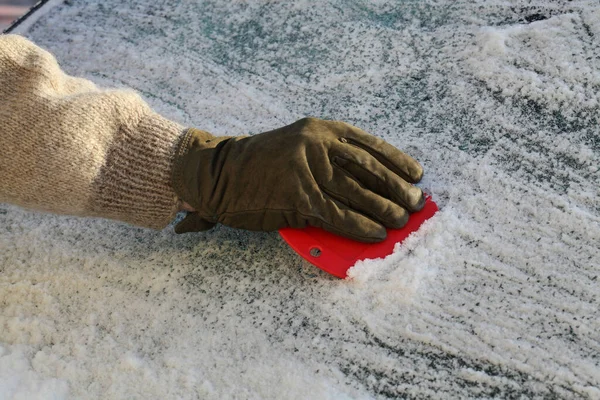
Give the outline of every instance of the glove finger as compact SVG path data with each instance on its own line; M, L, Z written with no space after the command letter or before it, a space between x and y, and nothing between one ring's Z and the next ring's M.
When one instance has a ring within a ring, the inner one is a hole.
M343 126L344 137L340 138L342 143L359 147L370 154L382 164L409 183L416 183L420 181L423 175L423 168L417 160L383 140L347 123L335 121Z
M326 184L322 185L322 190L330 196L343 204L356 211L367 216L389 228L402 228L408 221L409 215L407 210L392 201L381 196L366 188L360 184L341 168L334 164L332 180Z
M319 216L308 217L308 221L310 225L318 227L340 236L362 242L371 243L375 243L384 240L387 236L387 232L384 226L369 218L353 210L327 195L324 195L324 201L318 214Z
M175 230L176 234L205 231L210 229L214 227L217 223L210 222L202 218L196 213L187 213L186 217L176 225Z
M417 187L412 185L389 169L369 154L361 149L354 148L354 149L342 151L337 150L333 152L331 160L332 164L337 166L345 171L361 184L370 190L402 206L412 212L417 211L423 208L425 200L422 190Z

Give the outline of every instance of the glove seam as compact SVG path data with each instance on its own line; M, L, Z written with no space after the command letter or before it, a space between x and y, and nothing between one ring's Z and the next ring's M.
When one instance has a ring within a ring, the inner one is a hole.
M388 221L388 219L384 218L380 215L378 213L366 211L360 211L354 206L359 204L344 195L337 192L327 188L319 183L319 186L321 189L323 191L331 197L333 198L340 199L340 198L345 200L349 203L345 205L351 207L352 207L352 211L356 212L370 218L376 222L380 223L380 221ZM369 190L361 185L358 181L357 183L362 189ZM340 169L340 167L333 165ZM340 201L344 203L342 200L337 200ZM343 171L344 173L347 171Z
M352 207L352 211L362 215L376 222L381 224L380 220L381 221L386 220L378 215L374 213L365 211L360 211L352 205L358 204L347 197L346 197L334 191L329 190L325 188L322 188L323 191L331 197L339 201L347 206ZM344 203L344 200L347 201L348 204Z
M354 160L349 159L345 158L347 161L352 163L361 169L375 178L381 184L388 187L391 193L394 194L400 203L399 205L408 210L413 210L406 202L402 200L402 198L397 191L390 188L386 181L382 179L382 178L360 164L355 162ZM411 183L405 180L402 176L398 176L409 184ZM385 167L389 169L386 165ZM392 169L391 171L395 173ZM361 147L355 146L359 148ZM395 201L390 199L391 201ZM344 167L339 167L342 168Z
M393 162L392 162L383 154L370 146L364 144L354 139L350 138L345 138L347 141L347 143L368 153L373 157L385 167L400 177L407 182L410 183L414 180L398 168L390 168L390 166L394 166Z

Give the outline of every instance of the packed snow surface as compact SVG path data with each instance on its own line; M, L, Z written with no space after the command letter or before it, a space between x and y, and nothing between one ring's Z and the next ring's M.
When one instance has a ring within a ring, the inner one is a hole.
M206 233L178 236L170 228L158 233L108 221L47 215L0 204L0 399L97 398L124 399L181 399L506 398L600 398L600 103L600 10L596 1L397 1L343 0L278 2L268 1L77 0L58 2L23 33L55 54L66 71L106 86L135 88L157 111L178 122L224 135L256 133L282 126L306 115L345 120L391 142L421 160L427 172L420 186L436 199L441 211L389 258L359 262L346 282L332 277L301 260L275 233L254 233L220 227Z

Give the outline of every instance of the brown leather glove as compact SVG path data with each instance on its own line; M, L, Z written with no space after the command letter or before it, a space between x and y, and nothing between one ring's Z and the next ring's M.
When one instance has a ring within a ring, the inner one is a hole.
M420 210L424 204L424 196L420 189L412 185L421 179L424 170L418 162L386 142L344 122L305 118L288 126L254 136L218 137L197 129L190 129L181 141L176 155L173 182L177 195L196 210L177 225L176 232L180 233L210 229L216 223L249 230L272 231L284 227L302 228L308 225L320 227L333 233L363 242L377 242L386 238L385 227L400 228L408 221L408 212Z

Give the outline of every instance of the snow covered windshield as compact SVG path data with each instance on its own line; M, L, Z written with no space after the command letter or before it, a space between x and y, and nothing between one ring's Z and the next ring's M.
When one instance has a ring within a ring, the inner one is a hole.
M170 230L151 232L112 222L40 214L0 204L0 398L48 398L241 398L264 399L417 398L600 397L600 303L599 103L600 12L596 1L547 2L442 0L438 1L201 1L86 0L54 2L36 21L16 29L55 55L65 70L104 86L132 87L167 118L221 135L256 133L282 126L306 115L347 121L386 140L417 158L426 169L421 187L434 197L441 211L388 258L358 263L349 281L338 280L304 262L274 233L253 233L220 227L196 235L177 236Z

